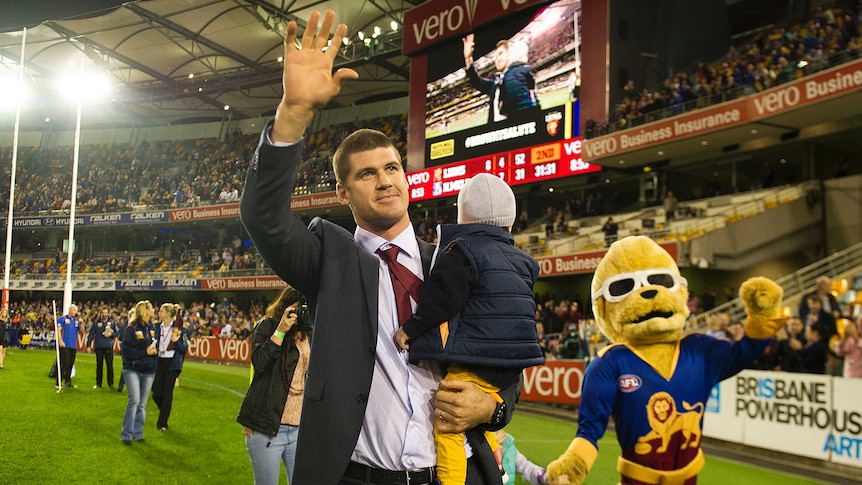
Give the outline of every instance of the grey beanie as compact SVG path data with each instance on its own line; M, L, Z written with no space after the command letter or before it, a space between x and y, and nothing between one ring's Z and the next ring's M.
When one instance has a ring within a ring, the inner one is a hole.
M492 225L500 227L512 227L516 217L516 203L513 191L504 181L494 175L486 173L480 173L468 180L459 192L457 200L459 224L479 223Z

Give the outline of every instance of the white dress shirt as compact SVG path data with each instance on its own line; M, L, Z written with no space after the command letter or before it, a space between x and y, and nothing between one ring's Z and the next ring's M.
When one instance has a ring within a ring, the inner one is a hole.
M173 328L173 325L167 326L160 324L160 336L158 354L158 358L173 358L175 351L173 350L166 350L171 340Z
M393 339L398 327L396 302L387 265L380 258L379 265L377 346L375 356L375 368L362 429L352 457L353 461L379 468L401 470L434 466L436 462L436 448L433 432L433 404L440 377L436 364L423 362L420 366L407 363L408 354L400 349ZM386 249L391 243L399 247L398 261L424 280L419 248L413 228L410 226L390 242L357 226L354 239L365 250L372 254L382 247Z

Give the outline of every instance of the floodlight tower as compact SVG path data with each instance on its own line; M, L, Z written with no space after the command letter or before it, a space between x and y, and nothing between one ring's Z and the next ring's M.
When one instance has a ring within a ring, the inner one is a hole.
M20 122L20 111L22 102L26 95L26 90L24 84L24 61L27 29L25 27L22 34L21 54L19 66L19 76L17 80L8 82L11 86L0 88L0 92L6 93L7 99L3 101L10 101L15 103L15 115L11 169L10 188L6 234L6 256L4 268L4 278L2 292L2 308L8 309L9 301L9 286L11 262L12 234L15 184Z
M61 92L70 94L74 97L76 104L76 119L73 152L71 199L67 250L66 273L64 288L64 297L62 310L65 314L72 303L72 286L71 279L73 263L75 221L77 198L77 184L80 148L82 110L84 101L94 100L105 95L109 89L107 79L103 76L84 71L84 58L82 58L80 71L76 74L65 77L60 84Z

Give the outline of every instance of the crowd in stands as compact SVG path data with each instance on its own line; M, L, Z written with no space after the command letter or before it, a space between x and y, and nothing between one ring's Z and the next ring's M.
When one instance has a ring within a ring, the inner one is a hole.
M260 135L232 132L223 141L208 139L156 142L143 142L135 148L126 144L82 145L79 155L77 204L76 213L81 214L127 211L142 205L159 208L180 207L238 202L249 162ZM16 214L38 213L44 211L68 211L71 206L71 168L73 157L73 146L62 146L51 149L20 146L17 161L15 201L13 207ZM326 127L309 134L306 144L307 158L301 162L298 174L297 194L334 190L334 176L331 170L331 157L339 140L361 125L356 121ZM406 156L406 113L362 122L361 126L378 129L391 134L394 145ZM7 165L0 175L0 193L9 194L12 165ZM12 160L12 146L0 147L0 159Z
M653 89L646 88L638 89L632 80L625 85L623 98L616 103L607 122L587 120L585 130L586 138L602 135L691 110L750 95L862 56L862 45L860 41L860 26L862 22L862 3L847 3L846 8L817 8L806 22L770 27L754 33L751 38L737 45L732 45L724 56L712 63L698 62L693 70L680 72L665 79L661 86Z
M764 354L751 367L755 369L838 375L861 378L859 366L845 365L843 358L857 351L859 335L862 330L862 321L857 302L842 306L834 296L832 281L825 276L818 279L817 288L804 295L799 306L788 319L786 326L775 336ZM560 297L550 293L536 295L537 308L535 317L540 345L549 359L591 359L607 342L592 319L591 308L580 305L580 297ZM256 300L239 294L211 301L191 293L188 301L180 302L182 318L192 336L223 338L250 338L254 323L263 317L267 299ZM18 342L21 336L27 334L33 347L49 346L54 338L54 319L52 302L47 300L14 300L9 303L11 342ZM77 302L82 326L82 332L86 333L102 306L107 306L118 325L126 323L129 310L135 301L118 299L111 301L97 300ZM738 341L744 337L744 324L740 321L733 321L728 313L720 312L711 316L705 333L719 340ZM700 298L693 296L689 302L692 313L708 311L716 305L715 297L707 292ZM847 330L841 319L845 319L853 328ZM735 297L734 293L727 293L727 299ZM846 375L851 368L855 375Z
M222 338L250 338L254 323L263 316L267 302L241 298L240 294L234 302L224 298L220 301L208 301L191 298L185 302L180 302L182 318L191 335ZM19 300L9 302L11 333L10 341L18 341L23 334L29 334L33 346L37 347L47 345L54 340L54 327L53 302L46 300ZM90 324L98 317L99 310L103 305L109 308L111 316L118 325L127 324L128 312L134 305L134 301L119 300L109 301L97 300L77 302L83 335L88 332ZM157 301L151 300L155 306L159 306ZM57 312L62 311L58 304Z
M160 256L149 254L145 257L138 257L135 252L124 251L122 255L117 254L92 258L75 258L72 263L72 274L122 275L146 273L174 273L194 277L213 272L242 271L250 271L256 274L261 274L266 266L263 260L257 252L248 250L241 244L214 248L207 251L193 250L184 252L177 256ZM57 256L49 258L15 259L10 263L10 274L25 277L29 275L65 275L67 269L66 254L58 251Z

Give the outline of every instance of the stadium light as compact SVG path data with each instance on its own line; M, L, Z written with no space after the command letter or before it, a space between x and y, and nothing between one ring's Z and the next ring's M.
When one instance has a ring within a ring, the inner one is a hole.
M365 36L364 32L360 30L360 31L357 32L358 39L361 41L364 40Z
M393 20L390 24L391 29L393 32L398 30L398 26L399 28L398 22L397 22Z
M107 95L111 89L110 84L106 76L99 74L84 72L65 75L58 82L57 87L61 94L69 94L72 101L92 101L98 99Z
M14 77L2 77L0 80L0 109L5 110L13 110L21 103L29 97L30 93L26 84L19 79Z

